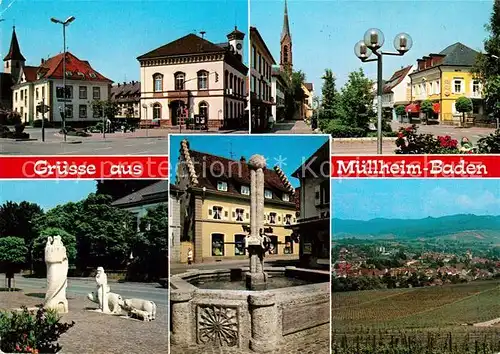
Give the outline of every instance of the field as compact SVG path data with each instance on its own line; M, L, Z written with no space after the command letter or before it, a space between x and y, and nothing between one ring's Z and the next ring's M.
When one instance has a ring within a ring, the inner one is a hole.
M332 293L332 338L334 353L406 353L410 354L425 353L494 353L500 350L500 327L473 327L472 324L500 318L500 281L485 281L437 287Z

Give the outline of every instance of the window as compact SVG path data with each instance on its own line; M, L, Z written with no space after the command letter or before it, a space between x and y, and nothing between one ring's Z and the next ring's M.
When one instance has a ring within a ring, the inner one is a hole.
M293 241L291 237L292 236L285 236L285 241L284 254L293 254Z
M215 207L212 207L212 212L214 221L215 220L221 220L222 218L222 207L217 206L213 206Z
M21 102L24 98L24 90L19 91L21 92L20 96Z
M244 219L244 209L238 208L236 208L235 211L235 217L236 221L243 221Z
M256 69L256 47L254 46L252 46L252 68Z
M208 72L203 70L198 72L198 90L204 90L208 89Z
M288 63L288 46L285 45L283 48L283 63Z
M154 92L162 92L163 90L163 75L159 74L155 74L154 77Z
M15 102L19 101L18 100L18 92L15 92Z
M453 93L463 93L463 80L461 79L455 79L453 82Z
M264 197L267 199L272 199L273 195L272 191L271 191L267 189L265 189L264 193Z
M220 191L225 191L229 190L227 188L227 182L222 181L218 181L217 186L217 190Z
M247 186L241 186L241 194L244 195L250 195L250 188Z
M39 98L39 90L40 89L36 88L36 100L40 99Z
M79 117L82 118L87 118L87 105L79 105Z
M45 87L42 87L42 98L45 98Z
M315 205L317 206L329 204L330 196L330 185L328 180L325 180L315 187Z
M85 86L80 86L79 89L79 98L82 99L87 99L87 87Z
M208 117L208 104L205 102L201 102L199 105L199 114L201 117L205 117L206 120Z
M101 96L101 92L100 87L93 87L93 99L96 100L100 100Z
M212 234L212 256L224 256L224 235L222 234Z
M285 225L290 225L292 221L292 215L290 214L286 214L285 217Z
M175 90L184 90L185 78L185 74L179 72L174 75L175 83Z
M71 104L66 104L66 113L65 118L73 118L73 105Z
M161 119L161 109L162 111L161 104L159 103L154 103L153 108L153 119Z
M273 212L272 211L269 215L269 223L272 224L276 224L276 222L277 214Z
M283 201L288 202L290 201L290 197L288 193L284 193L283 196Z
M278 254L278 237L276 236L269 236L271 245L269 252L271 254Z
M479 96L480 92L480 84L479 80L473 80L472 85L472 92L474 96Z
M245 255L246 254L245 243L246 236L245 235L241 235L237 234L239 235L235 235L235 256Z

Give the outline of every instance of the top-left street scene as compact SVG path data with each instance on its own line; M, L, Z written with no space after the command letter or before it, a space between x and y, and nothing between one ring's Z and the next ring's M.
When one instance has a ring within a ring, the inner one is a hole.
M125 2L91 1L26 1L0 0L0 52L3 62L3 70L0 74L0 155L124 155L167 154L169 133L248 133L247 72L248 1L173 1L157 2L129 1Z

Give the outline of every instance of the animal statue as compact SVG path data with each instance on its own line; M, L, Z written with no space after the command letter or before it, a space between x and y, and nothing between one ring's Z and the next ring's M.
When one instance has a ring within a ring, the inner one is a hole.
M130 299L121 300L120 304L121 308L127 312L130 317L135 314L136 315L141 313L137 311L143 311L147 313L148 320L155 320L156 314L156 304L152 301L141 299L134 298Z
M45 250L45 260L47 268L47 291L46 291L44 307L47 309L52 309L62 313L68 313L68 302L66 296L67 283L68 265L68 260L65 247L60 236L58 235L53 237L49 236L47 239Z
M110 292L109 291L107 295L108 297L108 307L111 313L114 314L121 314L122 310L121 309L120 302L122 302L123 301L121 295L114 293ZM100 304L97 291L88 294L87 297L89 300L97 304Z

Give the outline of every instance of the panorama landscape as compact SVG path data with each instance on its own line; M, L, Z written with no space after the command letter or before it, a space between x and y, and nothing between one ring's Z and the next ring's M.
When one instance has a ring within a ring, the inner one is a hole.
M500 182L479 180L349 180L333 182L332 261L332 352L359 354L392 353L422 354L427 353L500 353Z

